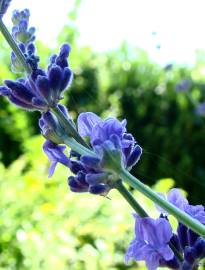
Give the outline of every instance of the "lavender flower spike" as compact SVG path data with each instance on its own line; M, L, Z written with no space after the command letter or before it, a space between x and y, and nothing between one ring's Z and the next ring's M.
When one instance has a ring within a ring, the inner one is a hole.
M0 95L7 96L10 101L16 105L24 109L31 110L47 111L51 108L56 107L59 101L63 98L62 94L72 81L72 72L69 68L67 58L70 51L69 45L65 44L60 49L59 57L57 55L53 61L49 64L47 73L40 69L34 69L27 79L23 79L15 81L7 80L5 82L7 88L3 87L0 88ZM35 49L30 45L27 46L33 51Z
M135 231L135 238L130 244L126 253L125 258L126 264L130 259L141 260L145 260L148 270L155 270L159 266L161 261L165 260L166 261L170 261L175 256L168 244L172 236L172 230L170 225L168 221L163 218L159 218L155 220L151 218L147 217L146 218L142 218L134 214L136 220Z
M132 135L126 132L126 120L120 121L113 117L110 117L104 120L100 119L96 114L89 112L79 114L77 123L78 127L79 134L82 136L89 136L91 146L93 147L95 151L100 148L103 148L103 145L108 144L114 144L115 148L120 148L122 157L122 163L126 168L131 169L136 163L139 159L142 153L142 149L136 142ZM119 146L115 145L119 143Z

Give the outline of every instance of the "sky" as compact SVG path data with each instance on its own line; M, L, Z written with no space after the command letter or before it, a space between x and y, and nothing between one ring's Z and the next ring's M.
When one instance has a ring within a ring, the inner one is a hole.
M195 51L198 49L205 49L205 0L104 0L82 0L76 24L80 33L79 44L89 46L95 51L100 52L112 49L118 48L124 40L132 47L139 47L147 51L152 59L161 64L175 63L184 64L193 64L195 57ZM29 8L31 12L31 25L37 27L37 37L42 40L47 44L53 46L58 35L63 26L69 23L67 15L73 6L74 0L13 0L5 19L6 23L10 24L9 19L12 9L18 9Z

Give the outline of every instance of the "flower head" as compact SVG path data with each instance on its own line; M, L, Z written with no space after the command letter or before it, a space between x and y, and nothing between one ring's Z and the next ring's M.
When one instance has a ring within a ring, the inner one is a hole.
M12 16L12 21L14 25L12 29L12 35L15 40L19 43L27 44L33 42L35 39L35 35L34 37L35 32L35 28L33 27L28 28L29 22L30 13L28 9L21 10L23 11L14 10Z
M0 18L4 17L3 16L6 12L10 4L11 0L0 0Z
M72 81L72 72L68 66L67 58L69 54L70 48L66 43L61 48L59 56L56 56L54 61L50 62L47 73L40 69L33 70L33 72L29 75L27 79L19 79L16 81L6 80L5 82L6 86L0 87L0 95L7 96L10 101L16 105L24 109L31 110L48 111L50 107L55 107L58 103L63 97L62 95L65 90Z
M156 270L162 260L170 261L175 256L168 244L172 236L172 231L171 227L169 223L166 219L162 218L154 219L148 217L144 218L140 218L139 216L135 215L135 239L131 242L126 253L125 258L127 264L130 259L141 260L145 260L148 270Z
M169 191L167 195L167 200L174 205L191 216L196 219L200 222L204 224L205 224L205 210L204 206L200 205L193 205L189 204L188 200L183 196L179 189L174 188ZM163 212L166 216L167 215L167 211L166 213L162 208L158 207L157 207L162 214Z
M71 172L75 175L68 177L68 184L71 190L75 192L89 192L95 194L107 194L114 186L119 177L115 169L119 170L122 166L130 169L139 159L142 152L141 147L137 144L132 135L126 132L126 122L125 120L121 122L114 118L109 118L103 120L93 113L81 113L78 118L78 130L80 135L88 138L92 149L96 156L82 155L78 153L71 151L69 158L69 162L66 166L70 168ZM59 124L57 118L49 111L44 113L43 113L39 123L42 133L46 138L54 143L61 143L59 140L61 136L58 129ZM46 154L47 154L53 151L53 145L50 149L50 144L46 144ZM65 117L68 117L64 106L58 105L59 109L64 113ZM55 166L52 166L53 170L54 173Z
M180 269L196 269L192 267L198 267L199 260L205 257L205 241L201 239L199 235L181 223L179 223L177 229L177 234L173 235L170 241L175 248L181 255L183 259ZM200 222L205 224L205 208L201 205L191 205L178 189L174 188L169 191L167 195L167 200L174 205L186 213ZM159 207L157 207L160 212L167 217L169 214ZM163 261L164 265L169 266L169 262ZM200 252L197 251L200 250Z
M120 148L122 157L122 162L125 167L129 169L137 163L142 153L142 149L136 142L133 136L126 132L126 120L120 121L115 118L111 117L104 120L100 119L96 114L89 112L85 113L81 113L78 118L77 124L79 133L81 136L85 136L89 137L90 143L94 150L99 151L100 148L104 148L105 144L110 146L110 148L112 144L115 149Z

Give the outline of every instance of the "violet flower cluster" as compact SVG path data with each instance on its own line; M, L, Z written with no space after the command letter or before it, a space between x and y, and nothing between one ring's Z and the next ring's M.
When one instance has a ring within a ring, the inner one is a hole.
M85 113L81 113L78 118L77 125L78 131L81 136L87 138L94 153L96 153L96 157L85 155L81 155L71 150L69 157L64 154L65 148L57 145L49 140L46 141L43 148L48 157L52 163L49 172L49 177L53 174L55 167L58 162L68 167L74 175L69 177L68 178L68 183L72 192L89 192L95 194L107 194L114 186L119 177L115 174L112 169L113 166L123 166L128 169L131 169L138 161L142 153L142 149L136 142L132 135L126 132L126 121L124 120L121 122L115 118L111 117L103 120L95 114L90 112ZM44 113L39 122L43 135L48 138L57 138L55 131L57 124L55 116L50 113ZM63 111L65 117L69 117L64 106L58 108Z
M29 27L29 23L30 11L27 9L21 10L23 11L14 10L12 16L13 27L12 30L12 35L14 39L18 45L25 58L27 62L32 68L34 70L36 70L38 66L39 58L39 57L35 55L36 49L35 51L35 47L33 43L35 39L35 28L33 27ZM11 65L12 71L18 73L22 73L24 72L24 68L20 62L19 61L14 52L12 52L11 55Z
M179 223L177 228L177 232L173 234L168 218L168 213L159 207L157 207L161 213L160 218L155 220L149 217L142 218L137 215L134 216L136 222L135 227L135 238L129 245L125 258L126 263L128 263L130 259L134 259L138 261L142 260L146 262L147 268L150 270L154 270L158 267L167 267L173 269L187 270L198 269L201 260L205 258L205 240L184 225ZM205 208L201 205L190 205L187 200L183 196L178 189L173 189L168 192L167 199L168 201L205 225ZM179 257L176 256L173 251L173 246L179 255Z
M72 72L68 66L67 56L68 57L70 50L69 45L65 44L61 47L59 55L52 55L48 68L47 72L41 69L33 70L31 74L24 79L22 78L15 81L5 80L5 86L0 87L0 95L8 97L9 101L20 107L24 109L33 111L36 110L43 111L47 111L51 108L56 106L63 97L63 93L70 84L72 80ZM29 48L34 51L36 48L29 44Z

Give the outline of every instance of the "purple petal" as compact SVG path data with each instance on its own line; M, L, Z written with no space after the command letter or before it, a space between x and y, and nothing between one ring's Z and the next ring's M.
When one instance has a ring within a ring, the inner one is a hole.
M94 130L93 128L91 135L90 133L91 139L91 144L93 145L102 144L105 140L109 140L110 136L114 134L120 137L121 138L123 134L126 130L120 121L119 121L115 118L110 117L105 120L100 122L96 124Z
M88 184L93 185L98 183L102 183L103 182L107 179L108 175L107 173L89 173L85 175L87 176L86 177L85 179Z
M69 44L63 44L60 49L60 51L59 56L63 58L67 58L68 57L71 50L71 48Z
M82 155L81 160L84 165L88 167L95 168L99 167L100 163L100 160L101 159L90 156L83 156Z
M43 144L43 149L45 153L48 157L51 162L52 162L51 166L49 170L49 176L51 173L51 176L54 172L57 162L58 162L68 167L69 167L70 163L70 161L68 157L63 153L66 148L66 146L57 145L54 143L48 140Z
M53 161L51 164L51 166L50 166L48 171L49 173L48 177L51 178L54 173L57 163L57 161Z
M188 205L188 201L187 200L182 194L179 189L174 188L169 191L167 196L167 200L174 205L182 210L184 210L187 205Z
M108 191L108 186L104 184L94 184L96 185L92 185L90 186L88 191L93 194L97 194L95 195L106 193L104 192Z
M103 121L97 115L91 112L85 112L87 113L82 113L78 116L77 123L78 127L78 131L81 136L91 136L92 131L94 126Z
M48 76L51 88L55 91L54 92L58 90L60 88L62 77L62 70L59 66L55 65L54 65L50 68Z
M32 104L28 104L20 100L14 96L12 95L10 95L9 98L9 100L17 106L24 109L31 110L36 110L36 109Z
M38 88L38 90L41 96L47 100L50 101L51 99L50 83L48 79L47 78L47 77L39 75L36 80L36 84Z
M5 84L12 90L12 95L16 98L23 102L28 103L26 104L31 104L32 99L34 96L27 87L26 87L21 83L16 81L16 82L8 80L5 80Z
M142 153L142 148L138 145L135 146L135 147L128 158L127 163L127 167L133 167L139 160Z
M41 110L47 110L48 108L48 106L46 102L39 98L34 97L33 99L32 97L32 105L36 107L36 109Z
M58 121L54 114L49 111L44 113L43 112L42 117L43 121L47 124L46 125L54 130L56 129L58 125Z
M190 215L194 218L196 219L203 224L205 224L205 211L204 206L200 205L186 205L184 210L185 210L186 213Z
M9 96L11 94L11 90L7 87L3 86L0 86L0 95L5 96Z
M70 119L70 117L67 109L64 105L60 104L57 105L57 106L67 119Z
M82 184L78 182L80 181L77 181L76 177L72 176L71 175L68 179L68 184L71 190L71 191L76 192L87 192L88 190L88 186L80 185Z
M61 82L60 87L60 91L62 91L68 87L72 82L73 77L73 73L70 69L66 67L65 69L64 67L64 69Z

